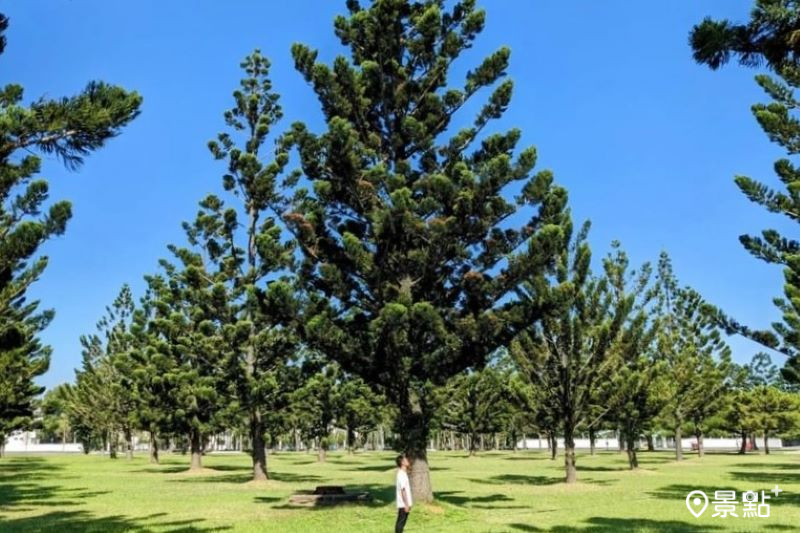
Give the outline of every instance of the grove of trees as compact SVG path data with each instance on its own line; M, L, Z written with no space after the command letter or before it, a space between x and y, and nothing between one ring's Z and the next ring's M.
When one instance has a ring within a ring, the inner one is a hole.
M36 427L44 440L80 442L86 452L97 449L133 457L136 440L147 440L153 463L164 448L188 452L190 468L198 471L215 435L233 431L251 456L253 481L269 479L268 450L315 449L320 462L331 448L394 448L410 456L413 501L430 502L434 498L429 449L461 449L473 457L488 449L514 449L534 436L545 439L554 460L562 438L565 482L578 480L577 437L588 436L594 454L599 436L616 436L632 470L638 468L643 441L652 450L655 433L673 440L677 461L683 460L682 438L691 434L702 458L706 436L738 436L743 454L761 441L768 454L770 437L800 435L800 243L772 229L740 240L755 258L784 266L784 297L774 300L783 317L768 330L744 325L679 281L666 251L652 262L634 266L620 243L614 241L602 258L593 261L588 222L575 227L566 192L549 170L536 170L536 148L520 146L521 130L493 131L510 104L514 83L506 76L511 51L503 46L460 73L454 69L483 31L486 14L474 1L347 0L347 14L334 19L334 33L348 53L326 64L312 47L297 43L290 51L297 70L319 100L322 129L284 120L279 94L272 87L269 60L257 49L245 58L231 108L223 112L224 131L207 144L214 160L223 162L220 187L200 200L195 218L182 224L185 237L145 274L142 295L124 285L91 332L81 336L82 362L74 381L45 392L34 380L47 370L51 351L38 337L54 316L26 298L26 291L43 273L49 259L38 251L46 239L64 232L72 211L67 201L48 202L48 184L37 176L41 154L53 154L72 170L138 115L140 95L96 81L75 97L22 104L22 87L8 84L0 93L0 447L11 432ZM755 77L772 102L752 107L759 125L790 157L800 152L800 128L794 91L800 84L800 8L791 0L758 0L749 24L707 19L691 30L690 41L696 60L716 70L735 56L744 65L766 64L775 74ZM740 175L735 182L749 199L775 213L800 221L800 172L788 158L774 164L785 191ZM749 364L735 364L725 334L742 334L788 357L780 371L766 353L757 353ZM8 21L0 15L0 54Z

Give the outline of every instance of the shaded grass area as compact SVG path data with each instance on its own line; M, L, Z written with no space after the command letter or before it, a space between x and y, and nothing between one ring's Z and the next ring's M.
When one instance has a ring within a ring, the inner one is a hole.
M249 458L244 455L211 455L204 458L204 472L195 475L187 472L188 456L166 455L161 465L149 465L146 457L112 461L104 456L50 455L11 455L0 460L0 531L174 531L268 531L285 532L392 531L394 517L393 454L388 453L329 454L329 461L321 465L308 453L283 453L270 455L271 480L261 483L251 483ZM414 508L406 531L478 532L583 531L797 531L800 523L800 453L761 455L710 454L700 460L694 455L676 465L668 453L642 453L640 471L628 472L624 455L612 452L578 456L579 482L569 487L562 482L562 463L541 452L487 453L470 459L462 454L439 452L430 455L436 504ZM702 489L712 501L715 490L736 489L739 501L744 490L770 491L777 484L785 491L771 501L771 518L712 518L713 504L698 520L684 506L687 493ZM343 484L350 492L368 492L373 500L337 506L301 507L290 505L288 499L296 491L311 490L318 484Z

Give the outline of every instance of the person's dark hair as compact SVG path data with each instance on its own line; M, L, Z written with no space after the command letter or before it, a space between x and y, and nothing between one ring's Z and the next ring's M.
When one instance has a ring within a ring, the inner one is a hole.
M396 464L399 468L401 466L402 462L402 461L405 457L405 455L403 454L401 454L396 457Z

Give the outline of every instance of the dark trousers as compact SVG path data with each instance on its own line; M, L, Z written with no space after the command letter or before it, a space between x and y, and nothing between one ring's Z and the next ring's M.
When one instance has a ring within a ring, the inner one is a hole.
M403 508L399 508L395 528L395 533L402 533L404 529L409 514Z

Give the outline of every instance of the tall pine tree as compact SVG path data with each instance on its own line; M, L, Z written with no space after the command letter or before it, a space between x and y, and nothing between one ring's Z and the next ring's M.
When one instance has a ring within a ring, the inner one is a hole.
M461 0L448 7L443 0L378 0L365 7L356 0L348 0L349 15L335 18L335 32L351 57L338 56L331 66L317 61L317 52L299 43L291 48L297 69L315 90L325 118L325 130L318 135L302 124L294 125L289 139L298 147L303 178L288 180L294 191L291 206L282 216L296 237L304 259L298 275L311 300L304 329L305 341L381 391L397 408L397 446L411 457L411 486L415 502L433 500L426 449L434 407L431 401L433 389L468 368L482 366L488 355L537 318L531 308L521 306L513 291L524 277L549 265L565 217L566 191L554 185L550 171L531 174L537 158L534 147L516 151L522 133L517 129L489 135L483 133L491 121L502 116L510 102L513 84L505 75L511 51L503 46L467 72L461 86L447 85L456 76L451 67L484 28L485 13L475 8L475 0ZM471 123L463 114L481 94L492 89Z
M668 397L666 366L657 356L655 346L659 323L652 315L652 303L656 293L650 284L652 269L647 263L636 277L613 276L611 281L618 299L633 297L633 307L613 347L614 355L620 359L612 377L606 387L600 387L606 393L601 405L611 407L608 417L619 428L620 438L624 440L630 469L638 468L637 448L641 435L651 431L655 418L659 415L666 404Z
M690 423L695 431L699 456L703 456L703 436L708 419L723 409L731 371L730 349L721 337L720 331L707 312L707 305L698 293L690 288L680 286L673 272L671 261L666 253L662 253L659 260L657 278L659 328L657 342L658 358L665 363L670 377L668 392L671 399L665 409L665 420L673 427L676 446L676 461L683 460L682 440L683 430Z
M80 341L83 348L81 369L76 370L76 383L69 396L68 409L74 418L84 418L83 424L91 429L92 433L108 443L111 457L116 459L118 435L122 433L126 447L126 455L130 460L134 452L132 439L136 421L136 413L139 407L133 387L131 369L128 360L132 346L130 328L134 307L133 298L130 289L126 284L111 305L107 306L106 313L98 322L96 333L82 336Z
M604 259L604 276L592 276L590 268L591 253L586 239L589 227L586 223L574 239L569 232L565 234L555 276L541 274L530 279L523 287L525 298L534 306L538 306L540 299L558 303L541 321L532 325L512 342L511 349L523 375L533 387L538 388L544 393L539 396L556 421L564 437L565 482L573 484L577 479L575 436L578 427L591 427L601 419L593 402L598 398L597 389L607 386L620 360L614 354L614 346L633 308L636 294L621 293L618 288L630 273L627 256L615 246L616 252Z
M151 327L154 334L151 341L159 359L163 365L163 385L169 392L168 402L171 407L168 424L170 432L187 436L191 455L191 470L202 469L202 457L207 437L223 429L228 406L226 364L231 356L222 331L222 324L231 311L225 284L226 274L218 270L207 268L204 258L208 256L209 250L195 251L170 245L169 249L178 261L174 263L161 259L162 273L146 277L154 308ZM197 229L186 223L185 228L191 239Z
M293 357L296 346L294 322L298 305L288 271L293 262L293 244L282 241L282 229L268 213L280 211L281 199L277 190L279 178L290 157L281 142L277 144L271 160L265 161L265 145L271 129L283 114L276 94L272 92L269 76L269 61L256 50L240 64L246 75L234 93L235 106L224 114L228 130L208 145L215 158L228 162L223 184L225 190L233 193L235 200L226 205L214 195L206 199L195 224L197 231L190 235L193 245L201 241L209 253L209 257L227 277L226 284L232 308L222 327L232 355L229 367L236 404L247 421L252 449L253 480L267 480L266 444L267 417L273 416L288 393L280 373Z

